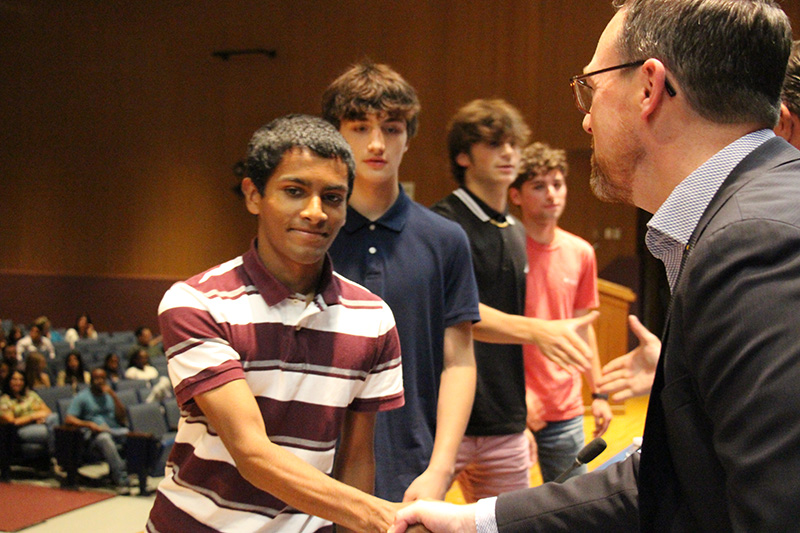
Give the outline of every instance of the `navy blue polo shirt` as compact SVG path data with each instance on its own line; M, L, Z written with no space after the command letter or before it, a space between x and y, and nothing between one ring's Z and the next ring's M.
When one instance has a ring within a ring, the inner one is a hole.
M401 343L405 404L401 409L378 413L375 443L376 465L376 496L400 502L408 485L427 468L434 442L439 381L443 366L444 331L448 327L464 322L479 321L479 302L468 239L460 226L432 212L425 207L410 200L401 187L398 199L380 219L372 222L348 206L347 221L330 249L335 271L365 287L382 298L393 310Z

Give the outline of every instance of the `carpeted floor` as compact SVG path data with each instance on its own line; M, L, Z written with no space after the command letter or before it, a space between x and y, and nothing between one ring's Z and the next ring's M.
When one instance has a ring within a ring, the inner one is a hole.
M107 492L79 490L67 490L40 486L27 483L1 482L0 487L0 499L3 508L0 514L0 532L15 532L67 512L104 500L114 497L114 494Z

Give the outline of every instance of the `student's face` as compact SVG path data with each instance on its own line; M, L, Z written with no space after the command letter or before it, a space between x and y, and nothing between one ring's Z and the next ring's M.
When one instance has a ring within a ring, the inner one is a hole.
M3 350L4 357L7 361L11 361L16 362L17 360L17 354L16 345L12 344L8 344Z
M497 143L479 142L472 145L469 153L460 153L456 161L465 169L465 180L468 184L472 182L478 183L483 182L488 183L510 185L516 178L520 162L521 154L520 149L514 141L508 140Z
M149 356L146 351L140 350L137 355L135 359L135 364L138 368L143 369L149 362Z
M107 362L106 365L109 369L115 370L119 368L119 360L118 356L114 355L114 356L110 357Z
M401 119L393 119L384 115L370 114L362 120L341 120L339 130L349 144L354 154L356 165L356 180L380 182L387 180L397 181L399 177L399 168L404 154L408 148L407 123Z
M149 344L152 339L152 335L151 331L147 328L146 328L141 331L141 332L138 339L140 344L145 345Z
M592 166L591 185L593 191L601 200L633 204L634 186L634 173L643 157L642 145L633 126L636 120L636 110L632 91L636 89L632 82L635 78L630 70L622 69L587 77L587 82L593 89L592 107L589 114L584 115L583 127L592 137ZM585 67L584 72L590 72L618 65L624 62L614 47L624 21L625 11L621 9L611 20L601 36L591 62Z
M106 374L104 370L100 369L94 369L91 374L91 382L90 387L93 393L100 394L103 390L106 384Z
M557 222L563 212L566 205L567 189L563 174L560 170L554 169L545 174L538 175L524 182L519 189L513 188L509 189L511 202L520 207L523 221L529 221L538 223Z
M39 328L37 327L33 327L29 330L29 334L31 339L34 343L38 343L41 339L41 332Z
M79 366L79 362L77 357L74 355L69 355L67 361L67 365L70 369L75 370L77 370Z
M14 394L19 394L23 390L25 382L24 376L21 372L15 371L11 378L9 383L10 389Z
M242 182L248 210L258 216L258 253L268 269L281 281L294 283L318 275L328 249L345 221L348 186L347 167L341 160L322 158L306 150L293 150L284 154L282 161L268 180L262 196L248 177Z

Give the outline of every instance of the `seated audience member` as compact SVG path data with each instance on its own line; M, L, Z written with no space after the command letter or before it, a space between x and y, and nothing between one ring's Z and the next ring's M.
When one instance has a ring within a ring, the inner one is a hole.
M135 330L136 340L136 344L131 348L131 352L139 348L143 348L147 350L148 354L151 359L160 356L164 356L163 348L161 344L162 338L160 335L154 338L151 329L145 326L141 326Z
M69 406L65 419L66 425L83 428L84 437L88 442L91 451L101 454L109 466L111 480L121 493L127 492L128 477L125 463L117 448L117 444L123 444L128 431L126 424L126 409L108 383L105 371L101 368L92 369L90 386L77 394Z
M13 325L10 330L6 336L6 341L8 344L12 344L16 345L24 336L21 327L17 325Z
M140 348L131 354L129 365L124 374L126 379L134 379L151 381L158 378L158 381L153 384L150 394L147 398L145 402L159 401L171 393L171 384L169 380L166 376L159 376L158 370L149 363L149 356L146 348Z
M50 339L44 336L40 326L36 324L32 324L29 329L28 334L17 342L17 349L18 357L24 359L28 353L37 352L45 356L49 359L55 359L55 349Z
M29 387L24 374L18 370L13 370L3 382L3 394L0 398L0 423L13 425L17 427L17 435L23 446L27 444L33 444L45 446L51 455L54 450L54 440L52 427L56 424L57 417L37 394Z
M10 373L12 366L4 359L0 359L0 384L7 378Z
M90 383L90 373L84 369L84 365L81 354L76 350L71 350L68 354L65 360L65 368L59 371L56 380L56 385L71 385L74 391L81 385Z
M70 346L74 348L76 342L81 339L97 339L97 333L90 317L88 314L84 313L77 318L74 327L67 330L63 339L70 343Z
M40 316L33 322L40 326L41 331L44 337L48 338L52 342L59 342L64 340L62 335L57 331L52 329L52 325L51 322L47 316Z
M37 352L32 352L26 355L24 370L28 385L33 389L51 387L51 382L50 377L47 371L47 361L41 353Z
M115 353L111 352L106 355L102 369L103 368L106 372L108 381L112 383L117 383L122 377L120 366L120 357Z
M23 369L24 363L18 355L16 345L12 343L8 343L3 347L2 356L3 360L7 362L10 368L15 369Z

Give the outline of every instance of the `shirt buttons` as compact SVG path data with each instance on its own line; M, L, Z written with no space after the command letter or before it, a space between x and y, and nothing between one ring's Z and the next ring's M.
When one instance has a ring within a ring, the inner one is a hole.
M369 253L374 255L377 251L378 250L374 247L370 247L368 250Z
M374 231L376 227L375 224L371 224L368 226L371 231Z

